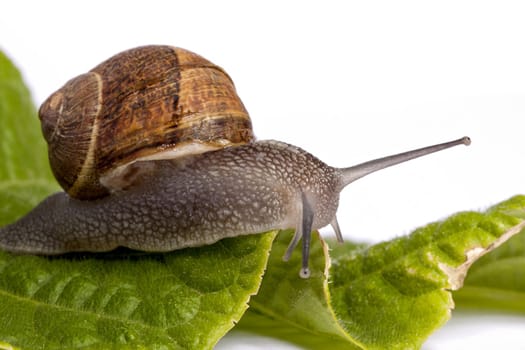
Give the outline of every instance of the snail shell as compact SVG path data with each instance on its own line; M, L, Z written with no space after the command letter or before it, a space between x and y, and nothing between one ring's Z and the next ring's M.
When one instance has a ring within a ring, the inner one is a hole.
M243 104L237 95L233 82L225 71L197 54L183 49L167 46L145 46L128 50L111 57L88 72L70 80L43 103L39 111L44 136L49 145L49 158L51 167L58 182L70 196L81 199L90 199L102 197L113 191L122 190L132 185L139 171L130 165L140 160L174 158L191 153L198 153L231 145L251 143L254 139L250 118Z

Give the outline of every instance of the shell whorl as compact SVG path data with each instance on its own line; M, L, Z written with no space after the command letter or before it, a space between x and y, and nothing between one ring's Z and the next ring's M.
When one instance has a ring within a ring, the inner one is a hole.
M251 143L254 138L249 116L229 76L219 67L198 55L183 49L167 46L145 46L125 51L110 58L90 71L71 80L44 102L39 111L43 133L49 145L50 164L59 183L71 196L82 199L102 197L112 191L104 185L112 180L100 181L114 173L121 176L126 165L141 159L171 158L189 151L183 150L187 145L192 152L200 152L233 144Z

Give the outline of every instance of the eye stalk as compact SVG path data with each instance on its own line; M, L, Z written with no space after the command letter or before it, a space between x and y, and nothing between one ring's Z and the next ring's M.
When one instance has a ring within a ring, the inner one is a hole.
M353 166L341 169L343 173L341 184L342 188L358 179L379 170L411 160L417 158L447 149L459 145L470 145L471 141L470 137L466 136L461 138L451 141L417 149L389 156L384 157L369 161Z

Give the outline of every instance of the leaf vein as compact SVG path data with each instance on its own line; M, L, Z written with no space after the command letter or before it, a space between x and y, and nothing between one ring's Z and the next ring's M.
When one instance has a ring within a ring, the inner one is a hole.
M98 313L94 312L84 309L77 309L60 305L56 305L47 303L30 298L25 297L4 291L5 290L0 290L0 295L4 297L9 298L16 299L22 302L36 305L36 306L70 312L76 314L82 314L96 318L102 318L111 321L113 321L135 325L148 329L166 332L166 336L168 333L169 327L160 327L145 323L135 319L126 319L117 317L103 313Z

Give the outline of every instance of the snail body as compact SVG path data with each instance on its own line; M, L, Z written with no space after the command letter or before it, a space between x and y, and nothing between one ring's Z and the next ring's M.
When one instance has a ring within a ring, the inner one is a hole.
M340 183L339 170L328 167L308 153L293 146L274 141L262 141L249 145L232 147L178 159L138 162L136 166L144 166L149 169L131 189L95 200L78 200L62 192L57 193L44 201L29 215L3 233L3 242L10 237L17 240L16 230L26 232L23 240L10 243L10 250L44 254L57 254L73 251L108 251L120 246L147 251L166 251L210 244L227 237L265 232L273 229L302 228L296 218L309 215L313 229L328 225L335 216ZM305 214L303 208L307 205L311 208ZM44 237L40 232L48 232Z
M116 158L115 169L90 173L81 165L79 175L70 177L73 181L59 181L68 193L60 192L50 196L17 222L0 229L0 248L12 252L50 255L78 251L105 252L121 246L146 251L159 252L211 244L224 238L263 232L276 229L295 229L295 234L284 257L289 259L298 242L302 239L302 262L301 277L309 277L308 260L311 231L331 224L340 242L342 238L336 216L340 193L346 185L370 173L402 162L457 145L471 143L467 137L453 141L371 161L347 168L330 167L309 153L297 147L278 141L254 141L247 115L240 101L234 103L239 113L221 104L218 113L212 114L213 124L228 127L235 124L241 128L240 132L230 131L219 133L219 137L196 141L188 140L182 142L193 145L180 152L170 143L178 138L169 139L166 146L155 145L162 154L159 158L153 154L148 146L144 152L139 147ZM41 118L54 105L74 105L71 97L64 97L66 93L60 90L46 101L40 111ZM83 166L97 164L100 157L92 148L98 143L89 141L88 154L81 162ZM43 131L52 130L48 141L60 133L57 126L43 120ZM194 134L204 134L196 125L206 126L211 123L200 120L190 128ZM99 126L88 128L92 134L113 117L109 115L97 122ZM185 105L169 109L169 121ZM228 94L236 96L234 89L227 88ZM90 113L81 113L75 116L81 119ZM50 159L54 158L52 151L54 147L50 145ZM90 189L84 189L79 185L84 182ZM222 112L225 118L222 122L218 121ZM166 99L173 101L174 97L167 94ZM140 59L138 66L145 66ZM145 47L151 51L157 47ZM198 149L194 154L188 150Z

